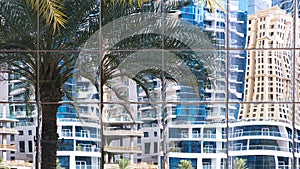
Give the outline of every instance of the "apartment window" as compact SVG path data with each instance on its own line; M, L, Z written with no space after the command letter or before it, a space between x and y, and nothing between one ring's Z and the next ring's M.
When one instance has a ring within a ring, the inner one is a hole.
M24 134L23 130L20 130L18 131L19 135L24 135Z
M157 137L158 135L156 131L154 133L154 137Z
M156 142L154 142L154 153L157 153L158 151L158 143Z
M26 152L25 151L25 141L19 141L19 151L22 153Z
M145 142L144 147L145 154L150 154L151 143L146 143Z
M149 133L148 132L144 132L144 137L149 137Z
M28 141L28 150L29 152L33 152L33 146L32 141Z
M32 130L28 130L28 135L32 135Z
M15 135L10 135L10 141L15 141Z

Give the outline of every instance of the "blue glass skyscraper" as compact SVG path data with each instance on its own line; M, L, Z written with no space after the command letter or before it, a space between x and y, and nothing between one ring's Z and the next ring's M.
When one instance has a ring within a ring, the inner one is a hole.
M227 159L226 148L226 127L225 122L227 117L226 113L229 112L229 121L235 121L237 117L239 109L239 104L229 105L227 111L225 103L227 98L231 101L242 101L243 97L245 70L246 53L244 49L246 43L247 25L247 1L243 1L231 0L227 24L226 12L221 10L212 13L208 7L197 0L183 7L181 11L181 21L194 24L204 31L209 32L217 43L217 57L214 63L219 69L212 72L215 76L213 81L214 87L204 89L204 95L206 96L205 100L214 103L205 105L205 110L198 111L198 115L202 115L203 123L194 123L194 119L190 122L186 118L180 123L173 123L168 125L168 155L170 168L177 168L180 160L187 160L191 161L194 168L208 168L221 169L226 168ZM182 115L186 115L187 110L181 109L184 106L176 106L174 114L178 119ZM228 53L223 50L227 47L231 48ZM227 65L229 65L228 70L228 76L226 75ZM225 102L223 104L213 102ZM177 119L172 118L172 122ZM185 97L180 100L184 101ZM181 94L177 93L178 97ZM228 85L228 91L226 88Z
M206 89L207 101L225 101L226 95L226 83L228 83L229 89L228 97L232 101L241 101L243 98L245 67L246 52L243 50L233 50L228 53L229 57L229 78L227 82L225 78L226 54L225 52L220 51L218 59L216 61L221 69L215 72L216 78L214 82L216 85L214 89ZM212 13L206 6L199 2L195 2L183 7L181 17L184 22L188 22L198 26L201 29L205 31L211 32L214 38L217 42L220 49L227 47L226 30L226 16L225 11L217 10L216 13ZM247 1L232 1L230 3L228 27L228 47L234 49L243 49L245 46L247 30L247 11L248 5ZM219 121L225 119L225 105L207 106L207 114L206 121ZM230 105L229 108L230 119L232 120L237 117L238 109L239 105Z

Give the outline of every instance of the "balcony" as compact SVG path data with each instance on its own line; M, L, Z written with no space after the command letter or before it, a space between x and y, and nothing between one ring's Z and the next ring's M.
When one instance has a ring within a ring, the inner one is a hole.
M85 99L90 98L91 94L90 92L79 92L78 96L77 94L77 99Z
M158 127L160 125L156 124L142 124L142 128L147 128Z
M222 149L218 148L209 148L203 147L202 153L226 153L226 148ZM182 151L182 147L170 147L168 151L171 152L176 152L174 153L178 152L181 153L185 151ZM197 153L201 153L200 150L200 149L198 150L199 152ZM196 149L195 152L196 154Z
M14 122L19 121L15 118L17 117L13 115L1 114L0 117L0 121L5 122Z
M104 149L104 151L112 153L122 153L126 154L131 153L142 153L141 148L139 147L135 147L119 146L105 146Z
M100 120L96 119L85 119L69 118L58 118L58 120L57 118L58 122L66 123L73 122L71 123L76 122L77 122L81 124L88 125L86 124L92 125L96 125L97 127L100 123Z
M275 146L269 145L249 145L249 148L248 146L240 145L230 146L230 151L241 151L258 150L269 150L276 151L291 152L291 149L287 147L278 146L274 145Z
M17 136L18 132L18 131L14 129L8 128L0 128L0 133L3 134L16 134Z
M8 151L16 151L15 145L14 145L0 144L0 150L3 151L7 150Z
M76 146L76 151L89 152L100 152L100 148L98 148L95 146Z
M208 12L206 12L205 15L204 20L211 20L211 21L215 20L224 21L225 19L225 17L224 16L217 13L213 13L215 14Z
M11 161L4 161L2 162L4 166L8 166L14 168L22 168L22 169L26 167L26 168L29 167L27 168L32 168L33 164L32 163L21 160L15 160Z
M134 169L156 169L159 167L156 165L148 164L143 162L142 163L134 164L130 164L129 168ZM118 164L105 164L105 169L114 169L119 168ZM90 169L88 168L83 168L86 169ZM95 168L90 168L93 169Z
M104 130L103 134L106 136L137 136L135 137L142 136L143 134L143 132L142 131L130 130Z
M128 124L137 123L141 123L143 122L139 120L141 119L135 119L135 121L133 121L129 118L131 117L125 116L126 117L120 116L122 117L113 117L115 118L108 117L103 119L103 123L112 124Z
M281 137L281 133L280 132L272 131L263 131L260 130L256 131L248 131L238 132L232 133L228 136L231 138L234 138L248 136L266 136Z
M16 127L28 126L32 126L36 124L32 122L17 122L16 125Z
M81 132L75 132L75 137L82 138L98 138L96 139L100 138L98 134L83 133Z
M217 31L220 32L224 32L225 31L225 27L223 26L217 26L205 25L205 30L209 31L213 31L213 32Z
M99 165L76 165L76 169L99 169Z
M153 120L157 119L157 117L155 113L154 111L154 113L150 114L152 113L144 113L146 114L143 113L141 114L140 119L143 121L155 121Z
M61 131L60 136L65 137L72 137L73 136L72 132L62 132Z

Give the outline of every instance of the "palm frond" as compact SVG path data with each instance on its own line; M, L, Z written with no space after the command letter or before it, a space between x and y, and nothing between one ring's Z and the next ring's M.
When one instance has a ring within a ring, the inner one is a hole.
M67 22L65 13L63 12L64 8L65 10L64 5L61 0L27 0L28 5L33 9L37 10L35 11L39 10L41 16L45 19L47 24L53 26L54 31L54 33L56 29L59 29L59 26L65 27L65 25Z
M214 13L215 13L217 9L218 9L225 12L224 4L223 6L222 3L220 0L200 0L203 1L204 4L207 4L208 8Z

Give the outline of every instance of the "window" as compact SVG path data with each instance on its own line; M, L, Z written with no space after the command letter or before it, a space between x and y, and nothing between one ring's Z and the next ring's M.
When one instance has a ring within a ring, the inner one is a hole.
M157 137L157 131L154 132L154 137Z
M24 134L23 130L19 130L18 133L19 131L19 135L24 135Z
M32 130L28 130L28 135L32 135Z
M156 142L154 142L154 153L157 153L158 151L158 143Z
M25 141L19 141L19 151L22 153L26 152L25 151Z
M149 137L149 133L148 132L144 132L144 137Z
M33 152L33 146L32 141L28 141L28 150L29 152Z
M10 141L15 141L15 135L10 135Z
M88 130L81 130L81 137L89 138L90 136L90 131Z
M150 154L151 143L146 143L145 142L144 147L145 154Z

